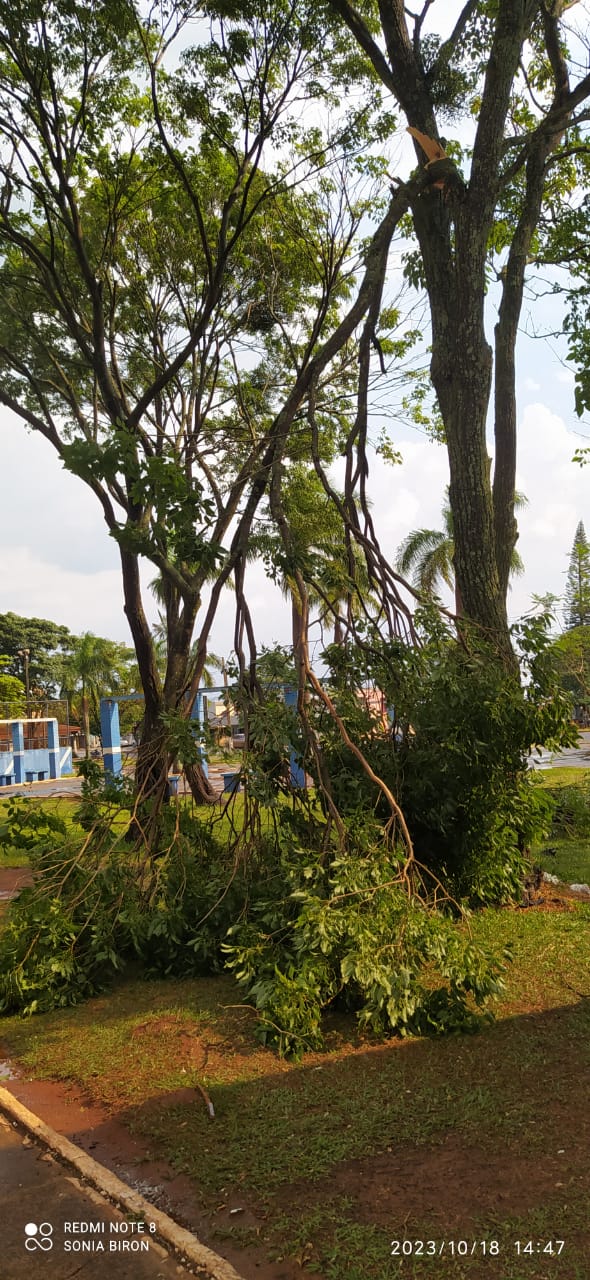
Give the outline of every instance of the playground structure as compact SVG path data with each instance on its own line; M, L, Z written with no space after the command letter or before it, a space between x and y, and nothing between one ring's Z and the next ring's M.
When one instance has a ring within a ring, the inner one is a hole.
M100 700L100 716L103 757L105 773L115 777L122 773L122 757L119 712L119 703L129 701L143 701L142 695L137 694L105 697ZM224 685L198 691L192 706L190 718L195 724L195 735L200 751L201 765L206 778L209 774L203 731L208 722L206 704L208 698L216 694L227 695L227 689ZM301 766L295 753L290 751L290 783L295 788L305 788L305 772ZM283 692L285 703L291 707L297 707L297 689L284 685ZM225 789L234 790L235 786L228 782ZM228 779L238 775L227 774Z
M58 720L52 716L32 719L17 718L0 720L0 786L55 779L72 772L72 747L60 745Z

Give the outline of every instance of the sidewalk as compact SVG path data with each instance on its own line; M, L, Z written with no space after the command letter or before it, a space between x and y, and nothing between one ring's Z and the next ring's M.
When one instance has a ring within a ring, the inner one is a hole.
M0 1115L0 1202L2 1206L2 1280L36 1280L41 1277L57 1280L148 1280L170 1280L191 1275L151 1237L149 1222L132 1222L91 1189L82 1186L80 1180L28 1137L24 1137L4 1116Z

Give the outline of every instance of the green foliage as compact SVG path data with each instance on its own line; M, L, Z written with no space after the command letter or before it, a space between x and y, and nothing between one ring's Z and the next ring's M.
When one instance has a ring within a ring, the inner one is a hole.
M87 829L93 808L95 821L81 846L79 830L68 831L62 820L27 801L13 802L2 835L2 844L28 849L36 880L9 906L0 935L0 1011L32 1013L76 1003L109 985L114 975L132 962L146 974L199 973L221 967L221 941L245 898L244 878L233 874L228 856L187 813L169 812L162 832L163 844L160 858L151 866L116 836L116 795L99 786L90 766L81 816ZM107 803L110 807L108 821L104 820Z
M19 679L23 677L23 659L19 654L19 650L29 649L29 675L31 688L34 695L53 696L61 685L64 656L71 646L72 637L67 628L45 619L27 618L9 612L0 615L0 653L7 658L7 673Z
M14 676L0 673L0 717L5 718L16 718L24 715L26 710L25 687L22 681Z
M474 1029L478 1024L477 1010L501 988L501 962L473 944L464 929L414 895L400 879L401 855L384 847L377 824L350 824L356 844L345 853L323 860L311 859L306 843L311 830L284 810L278 821L278 864L246 916L231 927L226 949L230 966L261 1014L261 1035L265 1041L276 1044L282 1053L299 1056L305 1049L322 1047L322 1014L329 1005L354 1011L360 1024L378 1035L443 1032Z
M564 690L569 693L575 706L580 710L587 713L590 706L590 626L575 626L566 631L554 641L551 653L557 678Z
M322 1017L329 1004L355 1013L360 1023L378 1035L474 1029L485 1001L500 990L501 962L472 943L464 926L420 900L400 875L403 857L383 844L380 823L362 818L348 820L350 848L339 849L318 807L274 805L272 822L264 832L258 826L231 845L180 808L168 811L160 859L148 864L117 840L111 805L110 825L103 822L106 800L89 766L83 807L88 819L94 802L95 821L81 849L74 830L68 839L65 823L24 801L13 804L3 838L30 851L36 882L11 904L0 939L0 1010L32 1013L77 1002L109 985L114 975L132 962L146 975L195 975L230 966L260 1012L260 1035L286 1053L295 1054L322 1043Z
M100 697L126 692L133 686L135 674L133 664L135 655L131 648L123 644L85 632L80 636L71 638L70 652L63 662L61 693L68 698L74 714L81 719L88 754L90 732L100 733Z
M102 762L87 758L78 762L78 773L82 778L81 801L75 810L75 819L82 829L96 833L108 834L117 810L121 808L131 809L133 805L133 785L131 780L122 774L112 775L105 772Z
M368 662L362 655L330 649L336 702L354 738L360 742L373 768L390 786L406 817L418 860L437 875L454 896L477 903L509 899L517 895L527 846L547 828L547 817L537 793L530 785L525 762L533 744L572 744L577 737L570 723L568 697L555 688L548 656L547 619L529 621L518 627L516 636L527 677L525 688L491 651L460 646L435 614L422 613L420 623L425 641L420 648L397 643L386 646ZM356 761L324 719L326 750L335 801L346 814L375 800L372 787ZM377 730L368 713L361 711L355 688L368 681L382 689L395 718L390 734ZM379 811L387 817L382 800Z

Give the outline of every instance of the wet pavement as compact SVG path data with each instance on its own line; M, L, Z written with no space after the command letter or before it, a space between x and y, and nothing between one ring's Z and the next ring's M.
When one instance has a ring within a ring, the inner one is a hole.
M559 767L590 768L590 730L580 732L578 745L559 752L551 753L543 749L539 752L535 751L529 757L529 767L535 770Z
M148 1221L140 1222L120 1213L40 1146L24 1135L4 1116L0 1114L0 1203L2 1207L2 1238L0 1273L3 1280L108 1280L169 1280L194 1274L182 1266L155 1241Z

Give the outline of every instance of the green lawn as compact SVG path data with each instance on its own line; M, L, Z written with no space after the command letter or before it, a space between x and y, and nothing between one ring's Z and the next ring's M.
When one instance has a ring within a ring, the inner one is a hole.
M590 883L590 838L577 835L568 838L551 834L548 838L536 845L533 851L535 860L541 865L544 870L558 876L564 883ZM589 771L584 769L561 767L544 771L536 777L535 782L541 789L557 791L574 787L589 780ZM544 849L550 849L552 853L545 853Z
M164 1159L194 1182L196 1200L208 1219L207 1239L223 1253L225 1243L244 1251L245 1274L255 1274L256 1259L287 1263L303 1275L318 1272L327 1280L390 1280L399 1276L425 1280L587 1280L590 1251L587 1200L590 1129L587 1117L587 1083L590 1066L590 904L561 902L552 909L489 909L472 916L468 925L476 941L513 949L504 993L496 1008L496 1021L475 1035L378 1043L357 1034L352 1019L334 1015L328 1023L327 1048L295 1064L282 1061L256 1041L256 1018L229 977L146 982L128 979L89 1003L24 1020L13 1016L0 1022L2 1048L30 1076L77 1082L89 1099L110 1107L142 1139L151 1155ZM558 854L543 863L566 879L590 879L590 841L550 839ZM570 769L546 771L539 786L570 785L588 775ZM216 1115L210 1120L198 1084L212 1097ZM546 1243L564 1239L562 1253L544 1251ZM391 1257L390 1241L400 1240L400 1252ZM468 1254L450 1248L464 1241ZM436 1257L423 1252L435 1241Z
M78 1081L90 1097L118 1111L155 1153L194 1180L199 1200L211 1213L211 1239L223 1252L223 1240L264 1247L267 1256L298 1258L327 1277L385 1280L392 1276L470 1277L484 1274L498 1280L540 1280L553 1275L569 1280L587 1275L587 1170L586 1083L590 1062L590 906L565 911L486 910L471 921L475 938L513 946L514 956L495 1024L472 1036L378 1044L355 1036L348 1021L332 1021L326 1054L313 1054L298 1065L282 1062L255 1042L253 1017L229 978L144 983L128 981L85 1005L26 1020L4 1019L0 1033L9 1052L33 1075ZM453 1217L446 1178L439 1180L440 1211L420 1193L420 1169L443 1161L449 1144L458 1170L468 1179L471 1159L485 1164L479 1196L466 1192L459 1222ZM390 1259L388 1241L403 1232L405 1238L499 1240L502 1258L436 1258ZM567 1237L566 1257L514 1257L513 1241ZM485 1169L497 1170L499 1160L510 1195L506 1203L487 1187ZM217 1207L237 1198L251 1220L243 1226ZM176 1093L197 1082L210 1093L217 1115L212 1123L198 1092ZM523 1194L522 1177L528 1168L535 1174L535 1196ZM377 1178L383 1207L372 1209ZM419 1183L409 1196L407 1178Z

